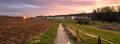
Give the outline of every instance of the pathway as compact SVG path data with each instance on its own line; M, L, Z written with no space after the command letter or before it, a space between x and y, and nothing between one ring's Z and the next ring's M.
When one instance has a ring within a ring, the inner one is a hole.
M62 23L60 23L58 28L57 35L55 40L55 44L71 44L71 43L67 35L64 30L63 25L62 27Z

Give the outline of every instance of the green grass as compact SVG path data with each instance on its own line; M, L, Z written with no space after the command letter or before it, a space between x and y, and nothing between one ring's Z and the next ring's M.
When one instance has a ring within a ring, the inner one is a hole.
M39 37L33 38L32 39L27 41L27 44L54 44L54 41L56 36L58 25L58 23L56 24L48 29L48 30L43 33L39 35L37 36ZM41 42L32 42L35 40L39 40Z
M78 23L74 20L51 20L59 23L64 23L62 22L67 23Z
M119 32L111 31L100 29L93 27L84 25L80 25L73 23L67 23L67 26L74 28L72 29L77 29L77 28L82 31L93 35L97 35L98 36L99 35L103 38L112 42L116 44L120 44L120 33ZM96 44L97 42L97 38L93 38L85 35L86 34L79 33L79 37L81 40L83 44ZM103 41L102 40L103 44L107 44L107 42Z

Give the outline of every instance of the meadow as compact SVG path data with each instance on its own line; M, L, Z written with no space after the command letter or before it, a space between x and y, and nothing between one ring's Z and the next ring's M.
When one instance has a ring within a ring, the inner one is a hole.
M44 32L45 31L50 27L54 25L55 23L56 22L44 20L38 20L30 18L29 18L25 20L22 19L22 17L16 17L4 16L0 16L0 44L24 44L28 41L26 40L33 38L37 35Z
M56 23L56 24L52 26L42 33L41 33L34 38L28 40L26 44L54 44L55 38L57 33L58 23Z
M80 25L82 24L78 24L75 22L73 23L65 23L66 25L74 31L79 30L78 33L79 39L80 39L82 44L97 44L98 42L98 36L101 36L102 42L102 44L110 44L108 43L113 44L120 44L120 42L118 41L120 41L119 37L120 39L120 32L111 30L104 28L105 29L101 28L100 28L93 26L93 23L92 25L90 24L91 25L87 24L89 25L84 24ZM102 24L104 24L103 22ZM95 25L95 24L94 23L94 25Z

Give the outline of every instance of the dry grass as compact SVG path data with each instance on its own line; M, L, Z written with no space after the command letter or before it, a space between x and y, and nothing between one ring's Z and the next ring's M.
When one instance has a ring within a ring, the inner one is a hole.
M14 17L4 16L0 16L0 44L25 44L26 40L31 38L40 33L44 31L48 28L54 24L54 22L50 22L45 20L40 20L30 19L24 20L20 17Z
M90 25L98 28L105 29L109 30L116 31L120 32L120 23L114 23L116 22L112 23L104 23L101 22L97 23Z

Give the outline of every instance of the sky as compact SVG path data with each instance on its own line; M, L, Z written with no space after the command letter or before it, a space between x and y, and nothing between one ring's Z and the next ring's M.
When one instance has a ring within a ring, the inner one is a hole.
M60 15L68 14L81 13L86 12L87 13L92 12L93 9L105 6L118 5L120 4L120 0L0 0L0 15L4 15L15 16L45 16Z

